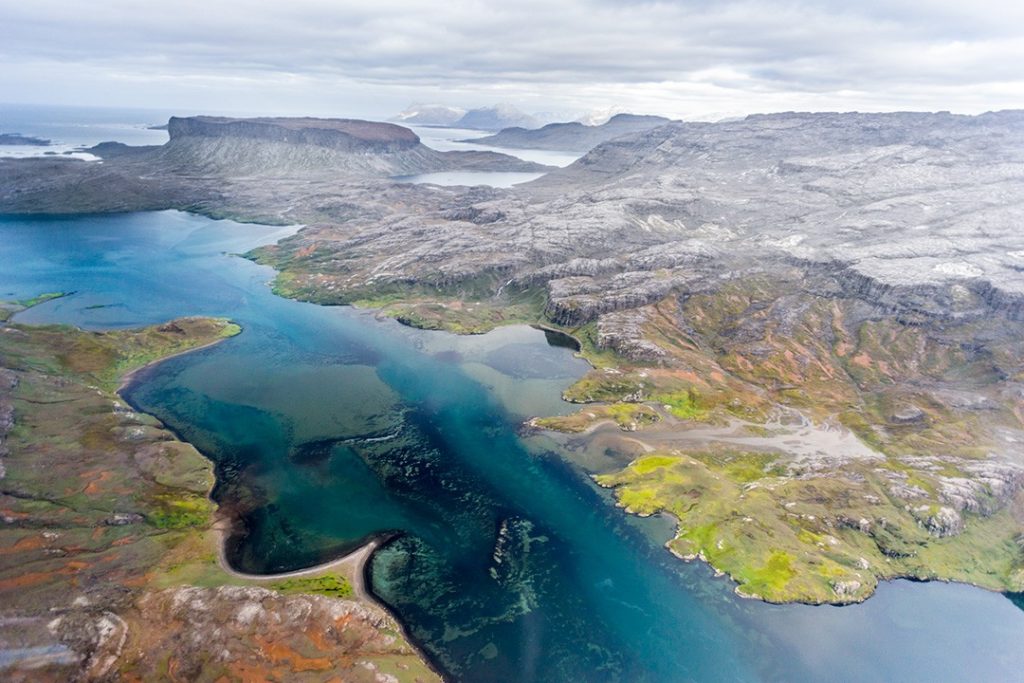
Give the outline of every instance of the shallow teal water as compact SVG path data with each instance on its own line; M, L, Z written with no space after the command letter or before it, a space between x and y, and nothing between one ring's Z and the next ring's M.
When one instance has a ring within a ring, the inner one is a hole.
M864 605L842 608L767 605L735 598L728 581L714 578L705 566L679 563L661 548L666 525L627 517L558 454L525 443L517 434L523 417L566 409L557 396L586 367L566 349L549 346L541 332L520 327L468 339L414 330L351 309L319 307L276 298L265 285L273 272L224 252L239 252L283 235L282 230L166 213L48 219L0 218L0 298L22 298L54 289L77 292L18 315L19 322L68 322L92 328L145 324L191 314L227 315L243 325L245 333L213 348L169 360L144 374L126 397L156 415L210 456L218 470L217 501L235 511L243 523L228 545L230 560L240 570L269 572L300 568L335 557L374 535L393 538L370 562L372 590L403 620L411 634L455 681L899 680L1014 680L1024 668L1024 613L1005 597L960 585L889 583Z

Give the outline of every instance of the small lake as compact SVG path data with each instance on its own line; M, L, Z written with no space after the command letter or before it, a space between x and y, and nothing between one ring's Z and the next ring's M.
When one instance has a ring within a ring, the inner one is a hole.
M272 572L302 568L335 558L373 536L392 537L370 560L370 588L406 625L410 634L454 681L490 682L571 681L991 681L1020 680L1024 667L1024 611L1004 596L956 584L885 583L866 604L847 607L773 606L736 597L728 580L714 577L706 565L680 563L662 548L670 529L664 520L627 517L544 437L523 437L520 423L529 415L572 410L558 395L587 369L564 345L550 345L542 331L518 325L473 338L414 330L351 308L322 307L273 297L267 285L274 272L233 255L281 238L289 229L215 221L174 211L98 217L30 218L0 217L0 298L16 299L56 290L76 292L17 315L23 323L67 322L92 329L141 325L184 315L222 315L240 322L245 332L217 346L169 360L143 373L125 396L193 442L215 463L218 479L214 497L242 521L226 546L232 565L249 572Z
M541 149L504 148L475 142L471 140L488 136L493 132L468 129L422 126L407 126L415 132L426 146L442 151L490 151L512 155L525 160L552 166L565 167L577 160L582 154L569 151L560 151Z
M477 130L426 126L409 126L421 139L424 144L440 151L492 151L551 166L564 167L576 161L580 155L572 152L532 149L501 148L466 141L487 136L490 132ZM481 185L506 188L534 180L544 175L543 173L466 171L452 171L400 176L392 178L399 182L448 186L470 186Z

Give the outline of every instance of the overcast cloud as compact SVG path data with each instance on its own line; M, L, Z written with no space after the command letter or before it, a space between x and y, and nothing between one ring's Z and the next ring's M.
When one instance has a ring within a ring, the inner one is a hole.
M387 116L414 101L470 106L506 101L529 111L579 111L609 107L692 118L786 109L837 110L947 109L965 113L1024 106L1024 4L1007 0L824 0L819 2L770 0L659 2L596 0L527 0L519 2L451 2L300 0L261 2L234 0L177 0L157 3L134 0L0 0L0 101L157 107L174 109Z

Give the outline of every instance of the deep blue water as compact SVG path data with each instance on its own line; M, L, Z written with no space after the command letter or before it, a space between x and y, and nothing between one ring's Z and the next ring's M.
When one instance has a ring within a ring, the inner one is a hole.
M353 309L321 307L275 298L266 285L273 271L232 255L284 235L283 230L166 212L102 217L0 218L0 298L15 299L55 290L77 292L18 315L24 323L67 322L91 328L148 324L183 315L224 315L241 323L244 333L215 347L169 360L143 374L127 393L128 400L159 417L212 458L219 478L214 496L242 520L228 547L229 560L241 570L266 572L296 569L336 557L374 534L395 535L371 560L372 589L406 625L412 637L457 681L897 680L902 681L1019 680L1024 669L1024 612L1005 597L965 586L900 582L883 585L867 604L849 607L771 606L734 597L728 580L713 577L705 566L681 564L663 549L665 524L625 516L580 472L555 453L517 436L523 417L565 409L557 395L586 369L567 349L549 346L541 332L520 326L470 338L410 330Z

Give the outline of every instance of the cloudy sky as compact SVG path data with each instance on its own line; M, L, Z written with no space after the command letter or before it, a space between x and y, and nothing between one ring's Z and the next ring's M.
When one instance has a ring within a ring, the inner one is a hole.
M383 117L415 101L467 106L509 102L527 111L629 110L694 118L778 110L949 110L967 113L1024 106L1024 3L1005 0L693 0L669 2L630 0L536 0L423 2L411 0L171 0L0 0L0 101L10 102L155 107L166 109Z

